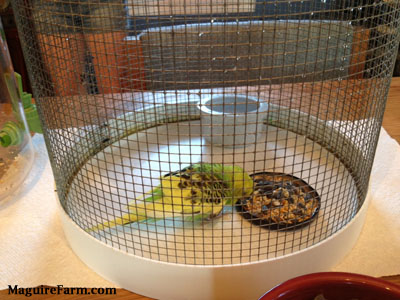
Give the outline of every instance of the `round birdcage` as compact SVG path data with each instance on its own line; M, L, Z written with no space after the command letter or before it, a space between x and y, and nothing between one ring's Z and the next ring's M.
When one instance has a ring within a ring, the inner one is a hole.
M329 270L351 249L361 229L366 211L369 179L399 40L399 1L269 0L225 0L209 1L175 0L112 0L108 1L76 0L14 0L13 7L53 169L65 232L73 249L87 264L106 278L126 288L152 297L174 299L254 299L285 279L310 272Z

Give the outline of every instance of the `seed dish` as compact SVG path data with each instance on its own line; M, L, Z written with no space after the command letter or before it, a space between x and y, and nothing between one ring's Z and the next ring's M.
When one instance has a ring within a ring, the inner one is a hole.
M317 215L319 211L321 203L321 198L315 190L303 180L290 174L270 172L255 173L251 175L255 183L254 191L251 197L240 200L236 205L236 209L248 220L254 224L273 230L286 230L297 229L311 222Z

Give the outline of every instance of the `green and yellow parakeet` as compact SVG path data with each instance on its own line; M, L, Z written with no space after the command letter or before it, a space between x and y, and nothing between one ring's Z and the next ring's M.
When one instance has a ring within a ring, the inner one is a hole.
M181 217L186 221L203 220L211 219L221 214L224 206L230 206L239 199L250 196L253 191L253 180L241 167L235 166L228 166L220 164L198 163L178 171L165 175L161 180L161 184L146 195L150 195L142 201L132 201L128 206L128 213L111 221L92 227L88 231L97 231L121 225L148 220L159 220L168 218Z

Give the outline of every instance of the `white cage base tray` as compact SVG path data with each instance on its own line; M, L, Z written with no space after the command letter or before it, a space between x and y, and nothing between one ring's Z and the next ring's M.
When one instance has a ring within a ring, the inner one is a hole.
M106 148L87 161L72 182L67 205L68 215L61 209L65 233L73 249L86 264L105 278L126 289L157 299L256 299L275 285L296 276L308 273L328 270L340 261L352 247L360 234L368 204L368 198L357 213L357 190L354 180L343 164L331 153L313 141L289 131L269 126L267 134L254 145L240 149L224 149L208 145L201 136L201 128L198 120L176 124L168 124L145 130L122 139ZM105 212L103 218L110 218L114 210L105 211L115 204L117 209L146 192L158 183L161 175L200 161L240 165L248 172L269 171L290 173L307 181L321 195L321 208L318 216L312 223L299 230L278 232L266 229L252 224L236 213L227 213L214 221L199 227L187 228L173 227L172 231L162 225L149 226L129 225L106 230L91 236L75 224L85 224L85 207L101 206ZM338 181L344 190L336 187ZM339 203L342 209L337 211Z
M202 266L167 263L136 256L114 248L101 242L84 231L75 224L60 206L60 213L63 226L66 236L73 250L85 264L103 277L119 286L139 294L158 299L169 299L173 300L186 299L216 299L221 300L225 299L252 300L257 299L274 286L293 277L309 273L327 271L337 264L351 250L358 238L363 225L369 201L369 193L366 200L361 208L351 221L344 227L333 235L318 244L297 252L276 258L255 262L231 265Z

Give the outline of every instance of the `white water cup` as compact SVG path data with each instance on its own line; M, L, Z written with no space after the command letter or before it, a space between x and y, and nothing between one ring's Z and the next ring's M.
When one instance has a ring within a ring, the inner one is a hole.
M265 128L264 121L267 115L268 104L254 97L244 95L226 94L216 94L209 97L202 99L198 105L200 111L201 121L201 128L202 136L212 145L216 145L231 148L236 148L245 147L255 143L262 133L265 133Z

